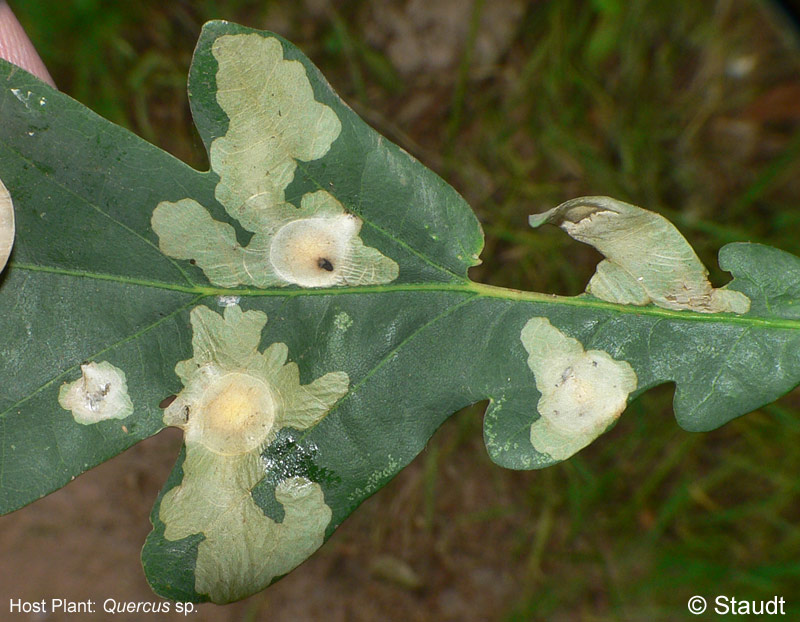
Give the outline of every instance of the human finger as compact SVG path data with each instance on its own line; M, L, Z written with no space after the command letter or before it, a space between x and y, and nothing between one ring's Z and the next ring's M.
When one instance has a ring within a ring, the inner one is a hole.
M53 80L30 40L5 0L0 0L0 57L24 69L51 85L56 86Z

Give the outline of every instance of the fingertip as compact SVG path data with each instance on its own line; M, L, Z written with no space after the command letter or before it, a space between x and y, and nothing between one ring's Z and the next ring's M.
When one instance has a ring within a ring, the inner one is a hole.
M0 57L24 69L45 82L55 87L53 80L30 40L9 6L4 0L0 0Z

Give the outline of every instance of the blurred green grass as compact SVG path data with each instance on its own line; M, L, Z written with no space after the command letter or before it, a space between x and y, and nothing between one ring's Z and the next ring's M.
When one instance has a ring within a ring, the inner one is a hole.
M472 272L475 279L499 285L565 294L582 292L599 256L557 230L528 231L526 215L580 194L605 194L659 211L679 224L720 285L728 278L716 268L716 251L728 241L757 240L800 254L800 55L784 24L768 23L763 3L751 1L569 0L529 2L495 63L478 73L474 54L488 3L476 2L464 15L467 33L450 70L403 74L376 40L369 11L381 11L384 3L226 1L109 3L98 0L11 3L63 91L200 169L208 163L190 120L184 85L194 43L204 20L222 18L280 32L308 53L342 96L377 129L446 177L475 207L488 235L483 264ZM800 395L796 392L715 432L699 435L680 431L671 414L672 387L663 386L637 399L610 433L566 463L542 472L510 473L491 464L482 445L480 404L452 417L413 464L350 519L322 553L368 564L374 556L388 554L409 564L425 581L423 590L353 584L347 591L357 613L359 598L379 598L398 619L449 619L462 600L468 605L460 619L535 620L690 620L685 603L693 594L757 599L785 595L795 616L800 610L790 597L800 593Z

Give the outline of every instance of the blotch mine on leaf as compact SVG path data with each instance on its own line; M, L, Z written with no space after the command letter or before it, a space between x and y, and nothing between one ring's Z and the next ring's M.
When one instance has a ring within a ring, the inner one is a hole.
M164 411L164 423L184 430L186 451L181 484L164 494L158 516L165 524L164 538L175 541L194 534L202 534L195 570L195 590L219 604L239 600L266 587L274 578L290 571L321 545L332 514L319 484L300 477L284 479L275 487L275 498L284 508L284 519L278 523L267 517L254 500L250 492L266 476L261 453L284 426L302 430L316 425L348 390L349 378L344 372L331 372L307 385L300 385L298 366L287 362L288 349L283 343L273 343L261 353L258 348L267 318L260 310L243 312L238 305L227 306L222 316L202 305L191 312L193 358L176 364L176 372L185 387Z
M359 236L363 220L348 212L327 190L304 194L299 208L285 200L285 190L293 180L298 161L312 161L323 157L341 132L341 123L332 109L316 100L302 62L283 59L283 47L276 38L254 34L223 35L213 43L212 52L217 61L217 101L230 120L226 134L213 140L210 150L211 169L220 176L215 195L228 214L254 235L246 247L238 244L233 226L214 220L207 209L192 199L159 203L150 219L162 252L175 258L189 260L202 269L211 283L223 287L246 285L258 287L297 285L305 288L386 283L398 277L398 265L373 248L365 247Z
M340 273L347 263L350 241L360 228L360 224L354 216L344 214L334 218L310 218L292 221L280 228L273 238L270 247L270 260L277 274L287 281L306 287L322 287L335 285L340 279Z
M99 363L92 362L81 364L81 377L73 382L64 384L60 387L58 400L63 409L71 411L76 422L86 425L109 419L124 419L133 413L133 405L127 391L127 384L124 372L107 361L103 361Z
M740 292L723 288L713 288L708 279L708 272L690 245L672 223L659 214L607 197L582 197L565 202L549 211L530 216L530 225L535 228L545 223L556 224L576 240L592 245L607 258L598 265L586 291L603 300L622 304L645 305L651 303L663 308L707 313L728 312L743 314L750 309L750 299Z
M227 133L213 141L210 151L211 167L221 176L216 191L217 200L247 229L253 231L262 228L264 206L272 206L284 202L284 191L294 177L297 161L311 161L323 158L341 131L341 122L333 110L315 99L312 87L302 62L283 59L283 45L277 38L253 33L221 36L213 42L212 52L218 63L216 99L230 120Z
M13 204L10 194L0 179L0 271L2 271L6 264L10 255L14 240L15 230L15 224Z
M590 443L607 429L621 414L627 403L627 397L637 386L637 376L629 363L613 359L607 352L600 350L585 350L579 341L564 334L552 325L546 317L536 317L529 320L522 329L521 340L529 355L528 364L534 375L536 386L541 394L537 407L540 417L531 424L530 440L536 450L558 460L565 460Z

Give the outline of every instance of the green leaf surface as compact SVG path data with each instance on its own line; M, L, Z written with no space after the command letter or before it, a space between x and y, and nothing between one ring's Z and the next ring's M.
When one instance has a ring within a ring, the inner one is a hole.
M60 487L72 478L172 423L186 429L187 443L152 513L153 528L142 555L147 576L157 593L175 599L228 601L258 591L290 569L267 561L282 556L267 552L247 561L251 575L231 577L246 552L226 550L214 576L203 552L231 539L224 510L213 520L197 518L206 530L175 538L170 503L200 463L217 465L205 473L235 472L212 485L236 481L240 489L225 489L241 519L256 504L264 517L266 542L270 552L294 541L280 533L306 534L302 558L318 546L314 529L327 538L357 506L415 458L444 419L461 407L489 399L484 426L486 449L497 464L516 469L541 468L561 459L536 450L540 401L548 390L536 386L552 365L555 391L577 404L577 417L592 416L592 391L603 393L605 381L576 372L599 361L625 371L623 402L656 385L675 382L675 414L686 430L710 430L777 398L800 383L800 258L757 244L733 243L720 250L720 266L735 277L726 289L740 292L751 301L747 313L713 313L604 301L587 294L571 298L501 289L469 281L466 270L477 263L483 239L477 219L461 197L439 177L367 126L339 99L315 67L290 43L267 32L254 35L278 45L292 72L306 75L314 101L332 111L341 127L325 152L292 157L286 184L242 193L245 200L272 193L256 212L243 212L236 193L264 179L246 157L229 172L230 159L214 160L215 140L233 137L229 106L216 90L221 69L213 45L223 37L252 36L255 31L224 22L211 22L203 29L190 72L189 95L197 127L212 156L212 172L197 172L11 65L0 62L0 175L16 209L17 235L9 266L0 279L0 508L7 513ZM265 214L302 214L309 196L325 197L337 219L357 217L360 227L345 246L393 261L399 270L367 284L305 287L282 281L223 286L206 274L255 244L264 255L277 233L260 225ZM262 445L241 473L230 461L213 458L188 435L196 409L209 414L208 386L242 367L263 378L277 413L306 413L274 420ZM90 424L80 423L58 401L62 385L80 380L83 361L106 362L123 371L134 414ZM151 226L154 212L188 200L217 224L218 238L193 238L191 226ZM319 490L327 510L313 513L319 524L301 525L296 510ZM531 341L522 330L535 317L553 327L546 341ZM240 86L245 98L268 97L269 78ZM575 448L574 452L614 423L616 411ZM347 376L345 394L316 381ZM252 124L253 142L281 125ZM210 253L208 261L181 255L176 246ZM286 497L287 487L296 483L311 496ZM237 123L268 114L250 106ZM158 405L172 394L180 397L165 410ZM202 504L191 502L186 513L202 512ZM182 405L191 405L181 424Z

